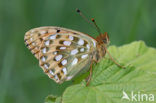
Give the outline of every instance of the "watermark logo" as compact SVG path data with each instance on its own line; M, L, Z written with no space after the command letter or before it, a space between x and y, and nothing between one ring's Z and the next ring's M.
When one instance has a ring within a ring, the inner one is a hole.
M138 102L136 101L141 102L145 102L143 101L148 102L153 102L155 98L154 95L155 94L151 94L149 93L150 94L142 93L139 91L137 92L131 91L128 96L128 92L127 94L124 90L123 93L122 100L133 101Z

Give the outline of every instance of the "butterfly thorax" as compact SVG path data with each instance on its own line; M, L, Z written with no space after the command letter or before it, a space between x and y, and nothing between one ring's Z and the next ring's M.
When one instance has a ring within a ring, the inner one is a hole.
M94 54L93 59L94 61L98 62L104 57L106 53L106 49L109 42L109 38L106 32L104 34L100 34L99 37L98 35L96 39L97 43L97 49Z
M106 45L102 44L104 45L97 45L97 49L94 53L93 58L94 61L98 62L105 56L106 52L105 47L106 49Z

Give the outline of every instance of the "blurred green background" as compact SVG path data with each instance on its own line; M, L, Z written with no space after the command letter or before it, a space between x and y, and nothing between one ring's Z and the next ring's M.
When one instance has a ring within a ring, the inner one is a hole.
M0 103L42 103L47 95L51 94L60 96L63 91L72 82L67 82L61 85L56 84L45 75L42 70L38 65L38 62L29 51L24 44L24 36L25 32L32 28L43 26L59 26L76 30L87 33L94 37L98 35L94 28L81 18L75 11L76 8L80 8L81 11L89 18L95 17L97 23L102 30L102 32L108 32L110 37L111 45L116 45L118 46L138 40L144 40L148 46L156 47L156 0L0 0Z

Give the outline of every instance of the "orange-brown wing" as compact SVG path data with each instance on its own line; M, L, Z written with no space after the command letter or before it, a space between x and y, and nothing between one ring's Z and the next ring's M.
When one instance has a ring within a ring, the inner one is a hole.
M57 27L39 27L41 28L36 28L31 30L26 33L26 37L25 37L27 41L26 44L28 44L28 48L32 51L39 60L39 63L41 67L47 75L58 83L61 83L67 80L68 80L72 79L75 75L90 64L92 56L93 51L95 51L96 47L96 40L95 40L89 36L80 32L75 31L68 29ZM30 48L35 48L38 47L37 50L37 52L33 52L36 51ZM31 47L34 42L38 45L33 45L33 47ZM31 40L29 39L34 38Z

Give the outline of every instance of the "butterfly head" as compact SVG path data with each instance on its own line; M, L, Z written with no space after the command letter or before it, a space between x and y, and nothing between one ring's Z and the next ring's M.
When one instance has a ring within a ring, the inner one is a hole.
M106 31L104 34L100 34L99 37L98 35L96 39L99 44L105 44L107 46L109 43L109 37Z

